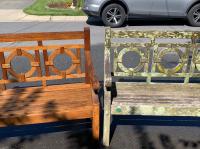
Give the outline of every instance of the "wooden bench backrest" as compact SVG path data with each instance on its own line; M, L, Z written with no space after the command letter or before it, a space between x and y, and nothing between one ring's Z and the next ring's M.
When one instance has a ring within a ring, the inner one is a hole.
M85 78L86 83L92 83L93 71L92 63L90 55L90 28L84 28L84 31L60 32L54 32L32 33L5 34L0 34L0 43L11 42L20 42L31 41L36 43L36 46L32 46L0 47L0 68L2 72L2 75L0 79L0 84L3 85L14 82L25 82L42 81L43 86L46 86L46 81L49 80L65 79L72 78ZM11 61L17 56L22 56L27 58L30 62L31 68L28 72L19 74L15 72L11 65ZM58 54L65 54L71 58L72 63L70 67L66 70L62 71L55 67L54 60ZM54 40L83 40L83 44L62 44L44 45L43 41L51 41ZM84 49L85 59L85 73L81 69L81 49ZM45 74L41 73L43 68L45 70ZM44 68L41 67L43 62ZM43 57L43 61L41 61L41 57ZM75 49L75 53L72 49ZM53 76L51 72L54 72ZM36 73L36 76L32 75ZM11 77L10 79L9 74Z
M110 86L112 78L111 73L112 71L114 76L123 77L145 77L147 82L150 83L152 80L152 78L161 77L177 77L184 78L184 82L188 84L190 77L200 77L200 44L195 42L196 40L200 38L200 32L184 32L162 31L136 31L130 30L126 31L120 30L114 30L107 27L105 38L105 56L104 63L105 67L104 74L105 85ZM124 55L130 51L137 53L140 57L140 63L134 68L126 68L122 60ZM170 52L174 52L178 54L180 58L179 62L177 66L172 68L166 68L162 65L161 60L164 56ZM113 51L113 62L113 72L111 66L112 66L111 57ZM172 40L181 40L185 39L185 42L182 41L177 43ZM189 54L192 53L192 59L189 63ZM189 39L189 42L186 42L186 39ZM135 38L137 40L131 40ZM146 41L140 41L143 39ZM164 38L165 42L162 41ZM129 41L125 40L129 39ZM168 39L169 41L165 40ZM159 40L160 38L161 42Z

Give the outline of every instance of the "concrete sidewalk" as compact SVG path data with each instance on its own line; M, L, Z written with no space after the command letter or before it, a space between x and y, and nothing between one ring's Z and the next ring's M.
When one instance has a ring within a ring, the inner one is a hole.
M86 16L42 16L28 15L24 13L22 9L0 9L0 22L31 22L35 21L42 22L50 21L55 22L72 22L86 21L88 17Z
M23 11L24 8L32 4L35 0L0 0L0 22L45 22L49 21L56 22L70 22L85 21L87 20L87 16L38 16L25 14Z

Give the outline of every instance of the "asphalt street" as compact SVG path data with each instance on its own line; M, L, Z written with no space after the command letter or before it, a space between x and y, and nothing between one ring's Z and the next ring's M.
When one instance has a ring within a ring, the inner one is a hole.
M0 3L0 9L22 9L27 6L33 3L35 0L1 0Z
M196 118L178 118L142 117L127 116L122 118L114 118L113 128L114 132L112 139L110 148L115 149L196 149L200 148L200 119ZM62 123L55 123L40 125L35 125L18 127L2 128L0 130L0 149L19 149L23 148L30 149L80 149L85 149L89 148L93 149L98 148L97 144L91 141L91 132L89 128L91 124L89 120L81 121L77 123L66 122ZM105 29L100 21L96 19L91 19L86 22L81 22L77 23L71 22L36 22L0 23L0 33L12 33L31 32L62 31L83 30L83 27L90 26L91 30L91 38L92 56L97 76L102 82L103 78L103 62L104 40L104 31ZM156 20L141 20L129 21L126 26L122 27L125 29L144 30L198 30L200 29L187 26L183 20L162 20L158 21Z

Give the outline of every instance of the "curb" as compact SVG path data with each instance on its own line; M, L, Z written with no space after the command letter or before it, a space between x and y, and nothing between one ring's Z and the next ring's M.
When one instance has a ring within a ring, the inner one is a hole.
M53 22L78 22L87 21L88 17L86 16L43 16L29 15L25 14L22 10L18 9L12 9L8 10L4 9L0 9L0 22L48 22L46 21Z

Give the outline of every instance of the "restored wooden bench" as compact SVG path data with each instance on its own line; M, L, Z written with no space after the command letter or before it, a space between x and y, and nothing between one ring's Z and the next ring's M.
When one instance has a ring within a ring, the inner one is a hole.
M104 145L109 146L111 115L132 115L155 116L200 116L200 44L195 42L196 40L200 38L200 32L195 32L151 31L134 31L112 30L108 28L106 32L104 60L104 117L103 140ZM131 65L128 63L136 63L135 65ZM130 55L134 52L133 56Z
M51 122L69 120L91 118L92 120L92 128L94 139L99 139L99 103L97 95L95 93L99 86L97 79L95 78L90 51L90 28L84 28L84 31L60 32L29 33L7 34L0 34L0 42L4 43L0 50L0 83L1 87L0 98L0 126L20 125ZM24 72L19 72L18 68L23 68L25 65L21 63L22 59L27 59L30 66L30 68ZM60 68L59 64L59 56L64 57L60 61L61 62L65 61L67 68ZM16 47L11 44L6 46L5 43L15 42ZM20 62L18 58L22 58Z

